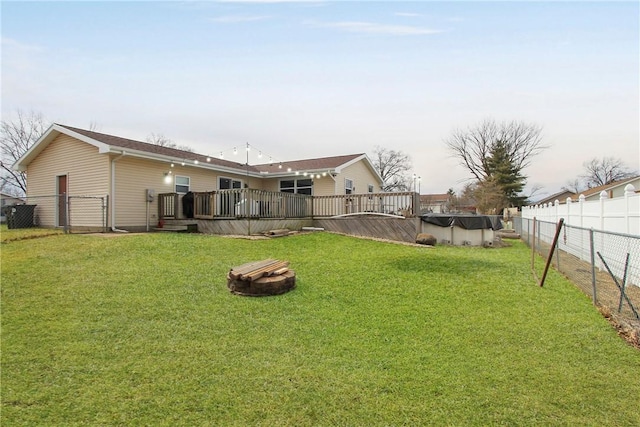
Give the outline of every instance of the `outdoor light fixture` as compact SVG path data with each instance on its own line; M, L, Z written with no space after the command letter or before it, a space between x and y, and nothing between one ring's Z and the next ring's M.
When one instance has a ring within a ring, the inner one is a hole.
M207 156L206 161L208 162L212 161L211 160L210 156Z
M171 184L172 180L171 174L172 175L171 171L164 173L164 182L167 184Z
M194 160L194 164L198 165L197 164L200 162L198 160Z

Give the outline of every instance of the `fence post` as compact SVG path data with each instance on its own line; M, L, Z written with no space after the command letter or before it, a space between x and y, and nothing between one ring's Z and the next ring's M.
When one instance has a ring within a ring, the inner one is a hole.
M605 200L608 199L608 195L606 191L605 192L604 190L600 192L599 197L599 205L600 209L599 213L600 219L600 230L605 230Z
M625 205L625 217L626 233L629 234L631 233L630 219L631 217L630 212L631 208L630 203L630 197L635 194L635 187L631 184L627 184L624 189Z
M532 240L531 247L531 266L532 270L534 270L535 260L535 255L536 235L536 228L537 226L536 217L534 217L533 220Z
M108 205L109 197L110 196L106 195L102 198L102 208L103 228L104 232L108 232Z
M592 227L589 231L590 249L591 268L592 284L593 304L597 306L596 283L595 258L594 231Z
M586 198L584 195L585 194L580 194L579 199L578 197L579 205L579 213L580 223L579 225L582 229L583 225L583 221L584 215L583 209L584 211L584 205Z
M64 203L65 216L64 233L66 234L70 233L70 199L68 193L63 193Z

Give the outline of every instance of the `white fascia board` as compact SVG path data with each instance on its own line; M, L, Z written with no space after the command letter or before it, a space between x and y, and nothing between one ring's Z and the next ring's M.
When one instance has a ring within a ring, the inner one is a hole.
M104 153L109 152L109 146L103 143L70 130L57 124L52 124L36 142L16 161L12 167L15 170L22 171L26 171L28 166L34 158L38 156L47 146L61 134L64 134L82 141L97 147L100 153Z
M109 145L68 129L64 127L57 125L53 126L59 128L60 132L98 148L100 154L102 154L110 152L110 147Z
M356 163L362 160L364 160L367 167L371 170L378 180L380 185L383 185L383 180L379 173L375 168L373 164L367 155L363 153L363 155L357 157L341 165L335 169L337 173L341 173L343 169Z
M343 169L352 165L358 162L367 156L363 154L364 155L362 155L351 160L337 167L336 168L336 172L340 173L342 170Z

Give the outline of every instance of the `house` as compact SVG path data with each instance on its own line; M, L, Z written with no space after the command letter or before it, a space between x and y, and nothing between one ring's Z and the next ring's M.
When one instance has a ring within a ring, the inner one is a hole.
M609 199L620 197L624 196L626 186L630 184L634 186L636 192L640 192L640 176L635 176L596 187L590 188L581 192L578 194L568 190L565 190L529 204L531 206L538 206L550 204L554 204L557 199L561 205L565 203L569 197L574 202L578 200L581 195L584 196L584 201L599 200L602 192L604 191Z
M578 198L578 194L568 190L564 190L562 191L546 197L534 203L530 203L530 205L541 205L549 203L555 203L555 200L557 200L564 204L569 196L575 202Z
M0 222L5 224L6 220L5 211L5 207L18 204L25 204L25 199L4 193L0 193Z
M448 193L441 194L424 194L420 195L420 214L433 213L445 213L451 211L451 195Z
M232 189L250 189L322 196L380 192L383 182L365 153L253 165L156 145L54 123L29 150L15 163L14 169L27 172L27 196L88 195L108 197L107 226L112 229L141 230L158 221L158 195L168 193L183 195L187 193ZM47 227L62 226L65 219L65 210L60 203L51 203L49 207L40 206L37 213L39 225Z
M640 176L631 177L600 186L591 188L582 192L586 201L591 200L596 200L600 199L600 194L605 191L609 199L620 197L624 195L626 186L630 184L635 188L635 193L640 192Z

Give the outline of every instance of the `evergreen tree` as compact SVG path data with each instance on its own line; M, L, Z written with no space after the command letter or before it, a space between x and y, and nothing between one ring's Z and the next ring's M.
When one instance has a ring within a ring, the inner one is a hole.
M507 145L501 140L497 140L491 147L489 155L486 159L486 169L489 173L488 179L491 179L493 186L504 195L504 199L507 204L516 207L522 206L526 201L527 197L521 195L526 183L526 178L520 174L520 170L516 165L508 150Z

